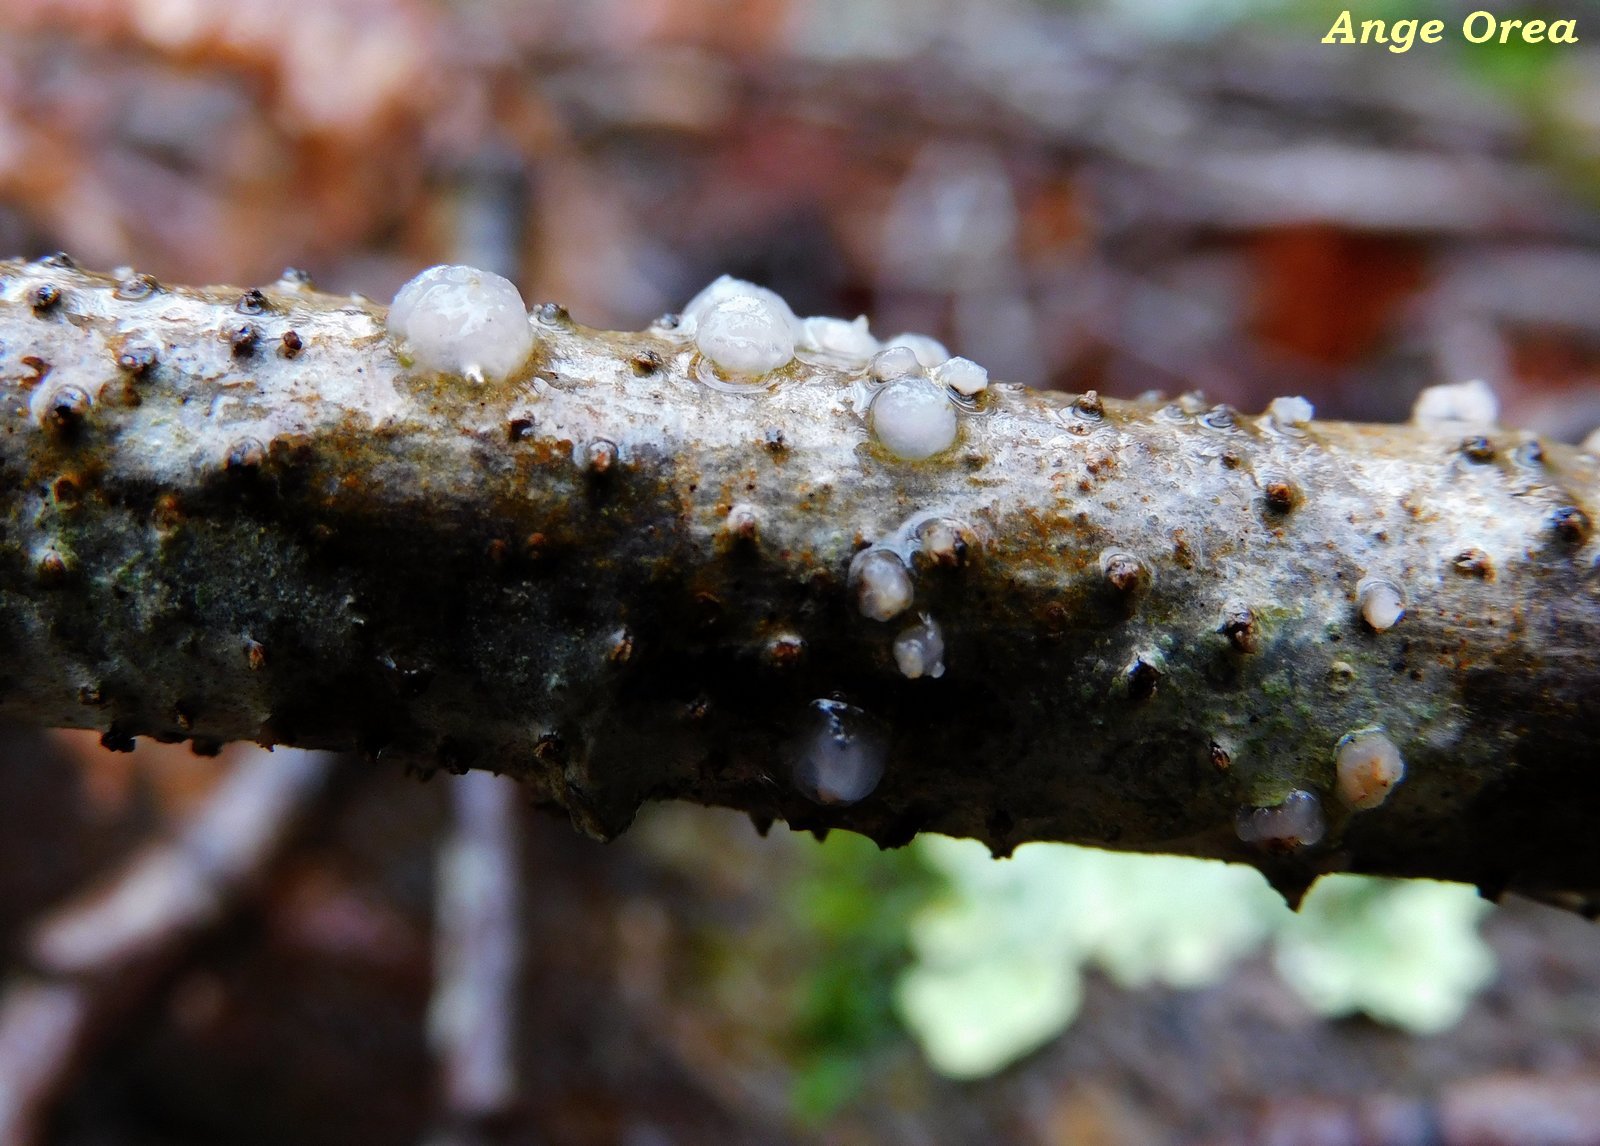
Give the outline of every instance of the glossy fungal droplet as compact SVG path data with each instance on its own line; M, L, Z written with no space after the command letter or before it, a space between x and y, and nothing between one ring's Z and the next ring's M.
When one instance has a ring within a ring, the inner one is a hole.
M804 730L794 747L792 774L795 787L808 798L822 805L852 805L872 793L883 776L886 759L886 739L880 726L864 710L834 699L817 699L810 703Z
M957 410L943 387L924 377L906 376L892 381L876 395L869 410L873 435L889 452L901 460L912 461L924 460L944 451L954 444L957 434Z
M295 329L285 330L280 339L280 351L284 358L292 359L298 356L303 349L304 345L302 337Z
M788 364L794 358L795 342L791 317L763 295L743 294L726 298L714 305L699 319L696 331L696 344L701 353L724 373L744 376L760 376Z
M882 345L886 349L899 347L909 349L922 367L930 369L943 363L951 357L950 352L942 343L928 335L909 332L904 332L884 341Z
M900 378L921 375L924 371L924 365L912 349L902 346L886 347L872 357L867 370L873 379L882 382L889 382Z
M1359 612L1364 622L1375 632L1384 632L1393 627L1405 616L1404 594L1393 582L1380 578L1362 579L1357 588Z
M1449 428L1463 424L1487 426L1495 425L1498 418L1498 402L1492 389L1481 379L1466 382L1447 384L1429 387L1420 392L1413 406L1411 420L1415 425L1433 428Z
M662 316L657 325L692 335L699 324L717 305L732 298L753 297L763 300L784 317L790 328L794 339L798 342L803 336L802 325L784 299L777 292L749 281L724 274L720 276L695 295L679 314Z
M870 331L867 317L863 315L852 321L830 317L811 317L803 320L800 344L802 348L858 368L866 364L879 349L880 344Z
M892 648L894 658L901 673L909 679L941 677L945 670L943 659L945 648L941 627L929 614L922 614L919 622L906 628L895 638Z
M1297 396L1282 396L1272 400L1269 404L1266 413L1279 426L1300 428L1310 423L1314 416L1314 407L1307 399Z
M1352 809L1363 810L1377 807L1385 801L1391 789L1405 777L1405 763L1398 749L1381 728L1371 728L1350 733L1341 738L1335 753L1336 789L1342 802Z
M412 361L424 370L501 380L517 372L531 356L535 342L523 299L514 284L499 274L463 265L440 265L428 268L406 283L395 296L386 320L389 334L402 342Z
M1236 834L1242 842L1255 845L1272 852L1289 852L1318 843L1325 835L1326 825L1320 802L1313 793L1298 789L1290 792L1277 805L1241 808L1235 820Z
M972 397L988 388L988 370L967 357L953 357L933 368L931 372L934 381L946 386L965 397Z
M862 615L872 620L887 621L905 611L912 603L914 592L911 576L900 556L886 548L870 548L857 554L851 565L848 581L854 592L858 609Z

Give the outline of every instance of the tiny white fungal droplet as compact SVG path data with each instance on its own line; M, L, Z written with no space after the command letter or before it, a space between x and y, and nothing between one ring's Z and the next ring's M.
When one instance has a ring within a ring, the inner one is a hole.
M879 621L887 621L909 608L915 594L910 574L901 558L890 549L870 548L857 554L850 565L849 582L855 593L858 607L863 616Z
M934 380L969 398L985 390L988 385L988 370L970 359L956 356L933 368L932 373Z
M873 434L888 451L903 460L916 461L929 458L949 448L955 441L957 434L957 415L955 406L942 386L924 377L908 376L892 381L876 395L869 410Z
M696 344L701 353L720 369L728 373L749 376L762 375L787 364L794 358L795 342L790 322L771 301L756 295L741 295L721 300L699 319L696 334Z
M805 730L796 745L792 774L796 788L815 802L828 805L849 805L863 799L875 789L885 771L886 739L880 727L863 709L830 698L811 701Z
M871 334L866 316L858 316L853 322L831 317L811 317L803 320L800 346L806 350L816 352L858 368L866 364L879 349L878 340Z
M705 317L719 304L734 298L757 298L769 304L784 320L789 327L793 341L800 342L803 336L803 326L785 300L774 290L724 274L720 276L697 294L682 310L677 331L686 334L694 334Z
M1414 402L1411 420L1415 425L1439 428L1451 428L1458 425L1495 426L1498 418L1498 401L1492 389L1480 379L1467 382L1439 385L1423 389Z
M922 375L924 367L913 351L905 347L889 347L874 355L869 364L869 373L874 380L886 382L903 377Z
M1361 581L1357 588L1359 609L1363 620L1374 632L1384 632L1396 625L1405 615L1404 598L1399 588L1392 582L1379 578L1369 578Z
M947 361L950 357L949 351L942 343L928 335L906 332L884 341L884 348L902 347L912 350L919 363L925 368L931 369Z
M516 372L531 355L535 341L523 300L514 284L498 274L462 265L441 265L426 269L399 289L389 310L387 324L391 336L403 341L414 362L425 370L502 379Z
M903 630L893 641L893 654L897 665L902 674L909 679L917 679L922 677L937 678L943 675L945 667L943 662L944 644L941 627L929 614L922 614L920 622Z
M1316 844L1325 835L1326 825L1320 802L1314 794L1303 790L1292 790L1278 805L1241 809L1236 818L1236 833L1241 842L1258 845L1270 851L1288 851Z
M1278 424L1283 426L1300 427L1310 423L1314 416L1314 408L1311 402L1302 397L1294 396L1282 396L1272 400L1267 409L1267 414Z
M1405 763L1397 747L1381 729L1372 728L1351 733L1341 738L1336 753L1336 789L1341 800L1352 809L1363 810L1377 807L1385 801L1393 787L1404 779Z

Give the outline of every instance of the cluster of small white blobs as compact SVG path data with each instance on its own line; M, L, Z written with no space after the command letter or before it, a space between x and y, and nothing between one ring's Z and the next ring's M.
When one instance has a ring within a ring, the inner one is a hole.
M1314 407L1307 399L1297 396L1281 396L1272 400L1267 409L1268 416L1278 425L1298 428L1308 424L1314 419Z
M894 640L892 650L897 665L902 675L909 679L936 678L943 676L945 668L943 659L945 648L941 626L929 614L922 614L919 623L907 627Z
M1341 739L1335 753L1336 790L1342 802L1354 810L1372 809L1384 803L1393 787L1404 779L1405 763L1398 748L1381 729L1373 728L1351 733Z
M914 589L910 573L900 556L887 548L869 548L856 555L851 564L848 581L854 591L858 608L862 615L875 621L887 621L908 609L913 601Z
M854 804L871 793L882 778L887 753L884 739L876 725L864 711L841 701L819 698L811 703L806 727L796 746L792 775L795 786L804 795L817 803L836 806Z
M920 461L934 456L950 448L956 440L958 423L956 407L945 388L924 376L908 375L889 382L874 397L869 411L873 436L894 456L904 461Z
M499 380L512 375L526 363L534 348L534 336L522 297L513 283L499 274L461 265L438 265L423 271L399 289L389 310L387 324L390 335L401 341L412 362L426 370Z
M949 359L931 370L931 376L937 382L966 397L971 397L986 390L988 385L988 372L986 368L967 358L958 356Z
M1326 823L1319 799L1312 793L1298 789L1290 792L1277 805L1241 809L1236 818L1236 834L1243 843L1258 845L1271 851L1285 851L1314 845L1322 839L1326 830Z
M951 356L948 350L942 343L928 335L908 332L904 332L883 342L883 349L902 347L911 350L920 365L928 370L945 363Z
M1399 588L1392 582L1378 577L1361 580L1357 588L1359 610L1363 620L1375 632L1384 632L1396 625L1405 615L1404 597Z
M1492 389L1482 379L1465 382L1439 385L1426 388L1418 395L1413 406L1411 421L1418 426L1449 429L1459 426L1494 426L1498 420L1498 401Z

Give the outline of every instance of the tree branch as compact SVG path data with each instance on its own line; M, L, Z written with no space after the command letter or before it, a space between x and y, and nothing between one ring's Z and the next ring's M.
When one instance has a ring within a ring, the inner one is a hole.
M599 333L540 307L532 360L500 382L406 369L384 329L384 308L282 282L255 294L114 280L50 261L0 264L3 526L0 548L0 712L41 724L102 728L113 746L135 736L361 749L421 766L508 771L597 837L622 831L643 799L686 798L805 828L851 828L892 847L927 829L986 840L998 853L1040 838L1253 862L1292 899L1321 871L1340 869L1473 880L1492 894L1512 887L1586 908L1600 892L1597 636L1594 459L1521 433L1458 425L1368 426L1244 417L1188 399L1123 403L992 385L960 412L957 444L920 463L897 460L873 437L862 373L796 360L757 385L720 380L679 329ZM935 654L921 613L938 623L947 671L934 678ZM899 605L905 567L915 602L886 622L869 618Z

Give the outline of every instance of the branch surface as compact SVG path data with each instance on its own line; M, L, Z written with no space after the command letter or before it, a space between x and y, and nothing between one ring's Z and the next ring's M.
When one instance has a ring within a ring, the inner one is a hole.
M594 836L615 836L648 798L721 804L799 828L856 830L892 847L925 830L978 838L1000 853L1036 839L1249 861L1293 900L1320 871L1345 870L1461 879L1587 907L1600 902L1600 662L1595 540L1596 461L1572 449L1494 427L1281 424L1194 400L1119 402L993 384L961 412L957 445L923 462L898 461L873 440L860 373L797 360L759 386L727 386L670 326L630 334L585 329L554 306L536 310L533 359L503 382L408 370L384 329L385 308L285 280L257 291L176 288L88 273L58 259L0 264L0 714L44 725L99 728L113 747L143 734L211 750L228 740L361 750L423 769L482 767L514 774ZM1340 741L1375 728L1404 756L1405 777L1378 806L1358 811L1340 799ZM905 563L915 603L886 623L866 617L851 561L866 546ZM839 767L882 764L882 779L856 803L820 803L799 789L820 751ZM926 613L943 629L945 673L908 679L893 644ZM1248 808L1296 809L1311 794L1326 829L1305 847L1263 834ZM1405 615L1382 631L1386 603L1374 583L1397 590Z

